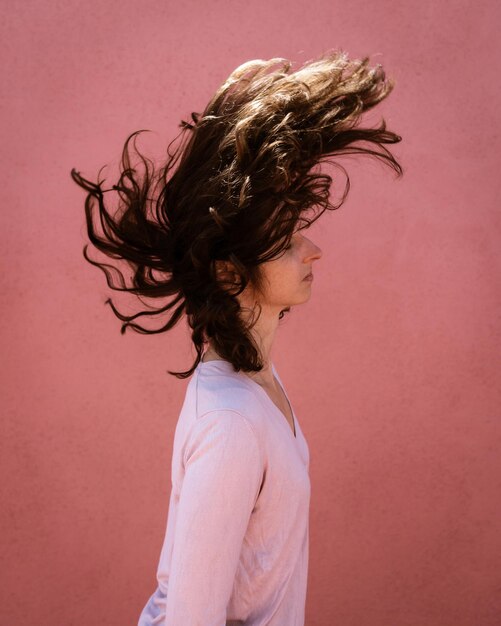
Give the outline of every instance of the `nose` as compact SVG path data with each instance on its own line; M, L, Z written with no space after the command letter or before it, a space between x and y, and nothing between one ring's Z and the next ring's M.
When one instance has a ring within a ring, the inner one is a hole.
M322 251L320 247L315 244L310 240L308 240L310 245L310 250L308 251L308 255L307 257L309 261L316 260L320 259L322 255Z

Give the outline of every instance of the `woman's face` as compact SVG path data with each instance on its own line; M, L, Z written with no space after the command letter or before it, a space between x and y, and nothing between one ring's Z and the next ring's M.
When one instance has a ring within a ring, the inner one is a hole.
M289 247L278 257L260 265L263 281L263 294L258 296L258 300L261 305L279 311L288 307L306 302L310 298L312 286L312 280L305 277L314 271L313 263L321 257L322 253L321 249L299 231L293 234Z

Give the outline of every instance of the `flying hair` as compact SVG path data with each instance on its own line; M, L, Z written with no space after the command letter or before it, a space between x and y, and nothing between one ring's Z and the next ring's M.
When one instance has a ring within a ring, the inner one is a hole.
M282 254L295 231L310 227L325 211L339 209L350 189L349 175L336 159L342 155L363 154L377 158L401 177L403 168L385 145L400 142L402 137L387 129L385 119L375 128L361 126L362 115L387 97L394 87L394 81L387 78L381 65L370 66L369 57L350 59L344 50L332 50L292 71L292 62L283 58L249 60L236 68L217 90L202 113L191 112L191 121L181 120L179 135L168 145L166 161L158 167L137 149L136 138L143 130L132 133L124 143L118 181L109 189L102 189L104 181L91 182L73 168L70 176L86 191L85 212L88 236L92 245L111 259L123 261L133 270L130 285L116 266L90 259L86 244L83 251L86 260L104 271L110 289L123 291L158 302L131 316L120 313L109 297L106 301L123 324L122 335L128 327L141 334L168 332L186 315L197 357L189 370L169 373L181 379L191 376L202 357L205 345L210 339L219 355L232 363L236 371L259 371L264 366L250 331L257 318L244 322L237 296L250 284L258 293L263 287L260 265ZM336 205L330 198L331 177L319 169L324 161L343 171L347 179L343 195ZM230 262L239 280L229 284L221 281L217 270L221 261ZM119 208L112 214L105 204L104 193L117 192ZM156 330L142 326L136 319L167 317ZM131 148L138 155L144 170L140 173L131 162Z

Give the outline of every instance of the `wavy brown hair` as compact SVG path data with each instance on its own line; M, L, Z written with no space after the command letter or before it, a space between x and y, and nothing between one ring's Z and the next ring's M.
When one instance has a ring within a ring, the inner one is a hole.
M91 182L72 169L72 179L87 192L85 207L88 236L93 245L112 259L124 260L133 271L132 284L128 287L121 272L113 266L90 259L84 246L84 258L104 271L110 288L165 302L126 317L107 299L116 316L123 321L122 335L128 326L140 333L150 334L168 331L186 314L197 356L190 370L168 373L183 379L191 375L201 360L205 345L210 339L218 355L232 363L235 370L259 371L264 365L250 330L256 318L244 322L238 296L249 285L259 293L262 288L261 264L282 254L295 231L307 228L325 211L340 208L351 186L347 172L338 163L327 160L346 174L346 187L339 203L330 203L331 177L319 171L319 164L330 157L359 153L379 158L401 176L404 170L384 144L398 143L402 137L386 129L384 118L376 129L360 127L361 115L389 95L395 82L386 78L382 65L370 66L368 57L351 61L343 50L331 51L291 72L291 61L281 58L248 61L236 68L214 94L202 114L191 112L192 122L180 121L181 133L168 145L166 162L158 168L136 149L136 136L143 131L132 133L124 143L118 183L103 191L101 181ZM239 280L224 284L218 276L219 261L230 262ZM167 314L168 319L157 329L146 329L132 320ZM112 191L118 193L119 205L113 216L104 205L104 193ZM131 163L130 141L145 169L141 175ZM96 215L102 228L100 235L95 227ZM117 271L118 284L114 283L111 268ZM169 148L181 137L175 150Z

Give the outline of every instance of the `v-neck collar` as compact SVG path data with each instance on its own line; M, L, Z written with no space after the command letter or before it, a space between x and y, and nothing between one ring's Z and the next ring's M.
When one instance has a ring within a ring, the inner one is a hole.
M297 426L297 419L293 408L286 392L280 380L274 365L272 361L271 366L276 381L282 390L290 408L293 420L294 432L292 430L286 415L282 411L273 401L264 388L251 378L241 371L238 372L234 370L233 365L228 361L220 359L212 359L208 361L200 361L199 365L205 366L211 363L217 364L233 374L245 377L250 383L273 407L277 413L285 423L291 436L297 441L297 435L298 431Z

